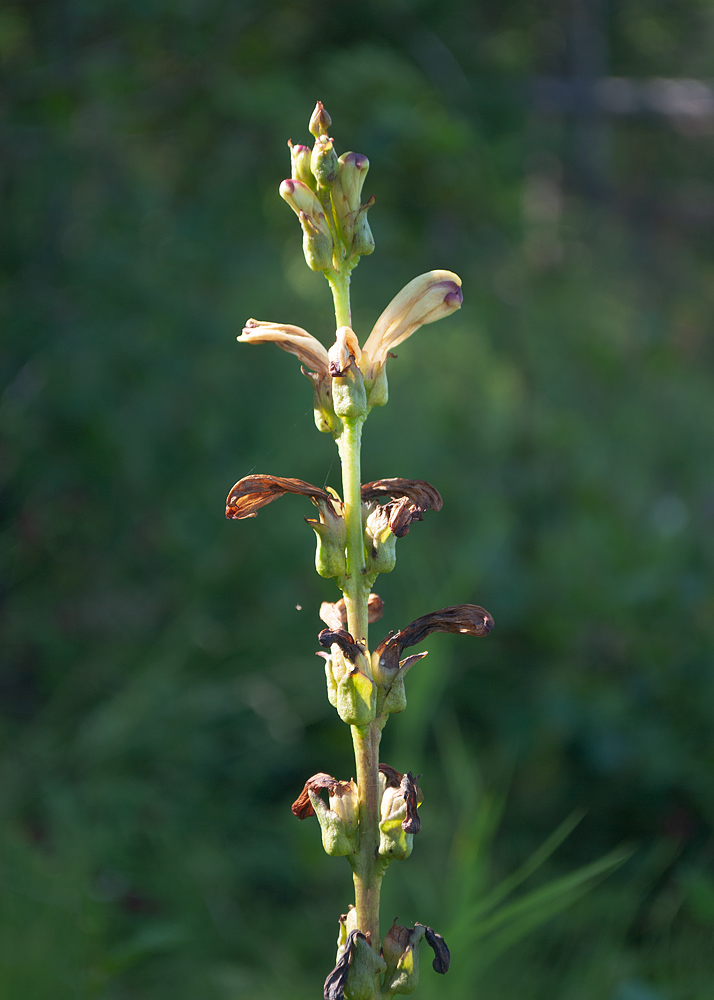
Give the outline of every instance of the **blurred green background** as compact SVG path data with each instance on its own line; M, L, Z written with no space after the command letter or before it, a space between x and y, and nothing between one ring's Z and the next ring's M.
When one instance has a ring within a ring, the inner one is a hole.
M222 503L231 484L254 470L339 486L332 439L314 431L310 388L289 354L234 343L248 316L302 325L328 343L334 330L327 284L303 264L298 223L276 192L290 168L286 140L303 141L316 98L327 104L338 149L367 153L376 252L353 277L354 326L362 339L391 297L417 273L440 266L463 276L462 312L417 334L389 365L391 401L365 427L364 479L399 476L433 481L445 503L399 543L397 570L377 585L387 605L375 638L438 606L474 601L492 611L498 627L485 642L438 635L408 681L409 709L386 729L383 760L423 775L423 828L412 859L388 872L383 918L447 928L482 893L513 871L576 808L586 816L530 882L537 888L626 843L632 858L564 912L531 932L455 948L452 973L438 984L424 955L423 996L535 1000L711 1000L714 977L714 837L712 612L714 206L714 10L708 0L574 0L558 3L374 0L352 5L290 0L33 0L0 8L3 209L1 463L4 574L0 682L0 996L9 1000L266 1000L316 998L333 960L337 916L352 898L347 864L324 857L314 822L297 823L289 806L310 773L352 774L348 734L327 702L316 644L318 604L338 592L314 574L308 502L289 496L248 522L225 522Z

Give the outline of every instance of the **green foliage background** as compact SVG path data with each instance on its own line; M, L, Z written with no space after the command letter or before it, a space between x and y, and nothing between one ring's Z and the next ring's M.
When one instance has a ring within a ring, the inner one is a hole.
M390 364L390 406L373 413L365 432L364 479L396 475L433 481L446 503L400 542L397 569L377 586L387 605L377 636L435 608L468 600L488 607L498 626L486 642L434 637L428 659L410 674L408 712L388 725L383 759L423 775L423 828L412 861L389 872L384 917L445 927L454 917L467 872L487 886L510 872L576 807L587 814L537 879L559 876L626 842L636 848L632 860L568 911L502 954L465 950L438 995L563 1000L711 1000L714 913L712 755L713 288L714 146L711 120L639 116L584 123L536 109L529 78L568 70L570 7L556 3L371 0L360 5L212 0L37 0L0 9L4 204L1 498L4 585L0 682L0 995L11 1000L230 1000L316 997L333 960L336 919L351 897L347 866L323 857L315 827L295 822L288 807L310 773L351 774L348 735L327 702L316 646L318 604L336 593L313 573L309 505L288 497L245 524L223 520L223 498L235 480L255 470L339 486L332 439L313 430L310 389L290 355L234 344L247 316L300 324L329 343L333 326L327 285L303 265L297 222L276 191L290 167L285 140L304 141L314 100L326 102L338 148L368 153L376 254L362 262L353 280L354 325L362 338L392 296L418 272L445 266L464 278L462 312L417 334ZM599 13L613 77L713 77L714 14L708 2L621 2ZM494 817L492 836L481 841L485 816ZM424 995L436 987L425 960Z

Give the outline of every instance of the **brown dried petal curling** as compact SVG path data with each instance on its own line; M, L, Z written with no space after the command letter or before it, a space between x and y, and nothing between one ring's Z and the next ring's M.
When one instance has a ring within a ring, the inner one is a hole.
M401 778L400 788L403 793L405 802L407 815L401 824L402 828L406 833L413 834L419 833L421 826L421 822L417 812L417 801L418 797L416 781L411 771L409 771Z
M402 781L403 775L391 766L383 763L378 764L379 772L385 776L386 780L386 787L399 788Z
M488 635L494 626L494 621L489 612L479 606L467 604L444 608L420 617L411 623L406 628L395 633L390 633L380 644L375 651L384 662L385 668L396 670L403 650L421 642L430 634L435 631L466 634L481 637Z
M348 660L353 663L359 654L364 652L364 647L357 643L349 632L343 629L323 629L318 636L318 641L324 646L338 645Z
M245 477L233 486L228 496L226 504L226 517L230 519L239 519L256 516L258 510L286 493L308 496L315 502L325 502L332 508L334 498L325 490L314 486L299 479L287 478L259 474Z
M423 510L431 509L440 511L444 503L437 489L427 482L422 480L411 480L400 478L391 478L379 480L364 484L361 488L362 501L367 501L389 499L393 500L406 497Z
M375 481L362 486L362 498L364 502L371 502L389 498L390 502L384 504L383 509L393 533L399 538L406 535L412 522L423 519L423 513L427 510L440 511L444 503L437 489L426 481L395 478Z
M303 820L311 816L316 815L308 794L310 790L317 792L326 788L331 795L343 793L351 789L350 782L342 782L327 774L321 772L314 775L306 781L302 791L291 807L292 812L299 820Z

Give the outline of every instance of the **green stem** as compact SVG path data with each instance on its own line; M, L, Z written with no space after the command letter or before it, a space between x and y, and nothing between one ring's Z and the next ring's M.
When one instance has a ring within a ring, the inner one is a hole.
M337 328L345 326L351 327L351 314L349 288L350 284L350 277L349 273L336 272L332 274L325 273L332 292L336 319L336 324Z
M379 747L382 728L376 720L364 728L352 727L356 767L356 778L359 790L359 844L357 854L352 860L358 928L368 936L376 953L380 952L379 905L384 863L377 855L379 840ZM365 576L365 556L361 493L361 433L364 417L350 419L345 416L342 431L337 440L342 467L344 515L346 524L346 575L343 592L347 613L347 628L356 640L368 645L368 605L369 589ZM349 291L349 274L336 273L328 277L333 295L337 327L351 326Z
M348 629L356 640L367 643L368 633L367 603L368 595L365 578L365 561L361 493L361 464L360 460L362 419L351 420L345 417L342 432L337 441L342 467L344 514L346 525L346 565L347 573L343 592L348 616Z
M380 725L376 721L363 729L352 727L352 734L356 765L356 778L360 794L359 813L360 838L358 852L352 863L358 929L368 935L373 948L379 955L380 943L379 915L381 883L385 867L383 860L377 856L379 841L379 804L378 763L381 732Z

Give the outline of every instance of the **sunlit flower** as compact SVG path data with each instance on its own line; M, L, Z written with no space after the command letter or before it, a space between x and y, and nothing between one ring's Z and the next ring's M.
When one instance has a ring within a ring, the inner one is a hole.
M354 359L368 384L372 385L385 364L389 353L422 326L448 316L462 305L461 279L454 273L446 270L434 270L419 276L407 284L382 313L361 350L354 332L348 327L342 327L337 331L335 343L328 352L319 341L300 327L277 323L249 320L238 340L247 343L275 342L280 348L298 356L305 366L321 376L342 377Z
M449 315L462 305L461 279L454 273L446 270L434 270L421 275L409 282L392 301L378 319L362 350L360 366L367 381L372 382L384 365L390 351L409 337L420 327Z

